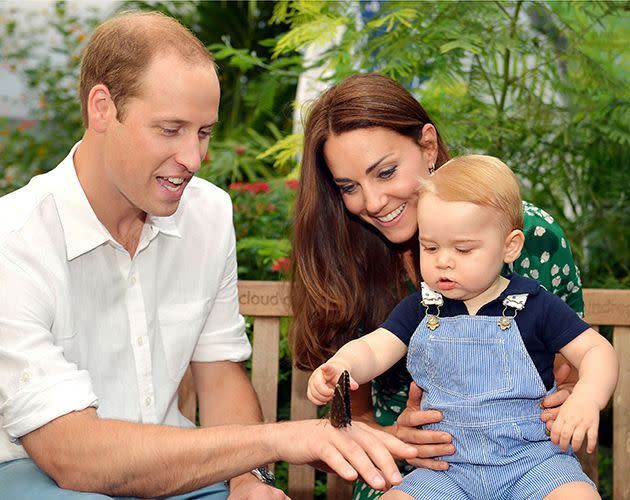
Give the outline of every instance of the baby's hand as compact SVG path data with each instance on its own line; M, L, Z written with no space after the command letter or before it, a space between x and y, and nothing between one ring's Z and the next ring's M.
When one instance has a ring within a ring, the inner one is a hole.
M563 451L567 451L570 444L574 451L578 451L586 436L587 442L586 450L589 454L594 452L597 443L599 419L599 410L592 400L577 393L572 393L562 406L556 419L551 428L550 438L552 442L560 446Z
M332 399L337 382L340 376L346 368L334 362L329 361L314 370L309 379L307 392L307 396L310 401L317 405L321 405L326 403ZM350 381L350 386L351 390L355 390L359 387L357 383L351 376Z

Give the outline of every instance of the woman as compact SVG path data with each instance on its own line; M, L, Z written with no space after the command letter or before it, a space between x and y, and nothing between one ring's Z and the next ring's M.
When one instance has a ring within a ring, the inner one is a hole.
M301 368L312 369L326 360L344 343L376 328L401 298L420 285L416 212L418 178L428 175L449 159L449 153L437 129L416 99L397 82L379 74L364 74L350 77L323 93L312 107L305 127L300 186L295 207L293 254L294 264L291 294L294 317L291 333L294 362ZM454 451L449 434L415 428L441 419L439 412L419 410L419 389L413 385L409 394L409 377L403 361L368 386L363 386L352 394L354 418L378 426L408 442L418 445L419 458L410 462L414 467L447 468L446 462L430 458L450 454ZM560 296L578 313L583 309L579 275L563 232L549 215L530 204L525 204L525 247L513 267L514 272L539 280L547 289ZM354 498L375 498L377 494L359 482ZM562 403L567 393L561 392L545 400L545 405L551 407Z

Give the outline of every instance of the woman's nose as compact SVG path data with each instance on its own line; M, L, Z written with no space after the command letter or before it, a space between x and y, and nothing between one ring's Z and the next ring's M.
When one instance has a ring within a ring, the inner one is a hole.
M371 188L364 188L363 191L365 208L368 213L372 215L378 214L382 215L384 214L380 214L381 210L385 207L387 201L386 198L380 190Z

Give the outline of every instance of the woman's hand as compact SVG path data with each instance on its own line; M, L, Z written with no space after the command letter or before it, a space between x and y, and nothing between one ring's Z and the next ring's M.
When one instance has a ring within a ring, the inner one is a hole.
M455 451L451 435L445 432L419 429L420 426L438 422L442 420L442 414L435 410L423 411L419 408L422 391L413 381L409 389L409 394L406 407L398 418L396 423L393 427L395 431L393 434L402 441L415 446L418 451L418 457L406 461L413 466L437 470L448 470L448 462L432 458L437 456L452 455Z
M543 409L541 416L541 420L546 423L546 429L550 432L562 405L567 399L572 392L578 377L577 371L570 365L562 355L558 354L555 359L554 366L554 375L557 387L557 392L544 398L541 404Z

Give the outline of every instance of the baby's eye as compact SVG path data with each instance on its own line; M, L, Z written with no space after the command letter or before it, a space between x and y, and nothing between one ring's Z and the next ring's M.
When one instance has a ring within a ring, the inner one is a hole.
M464 248L456 248L456 251L459 253L464 254L468 254L470 253L472 249Z
M425 252L430 253L435 252L437 249L437 247L433 246L429 246L423 245L422 248Z

